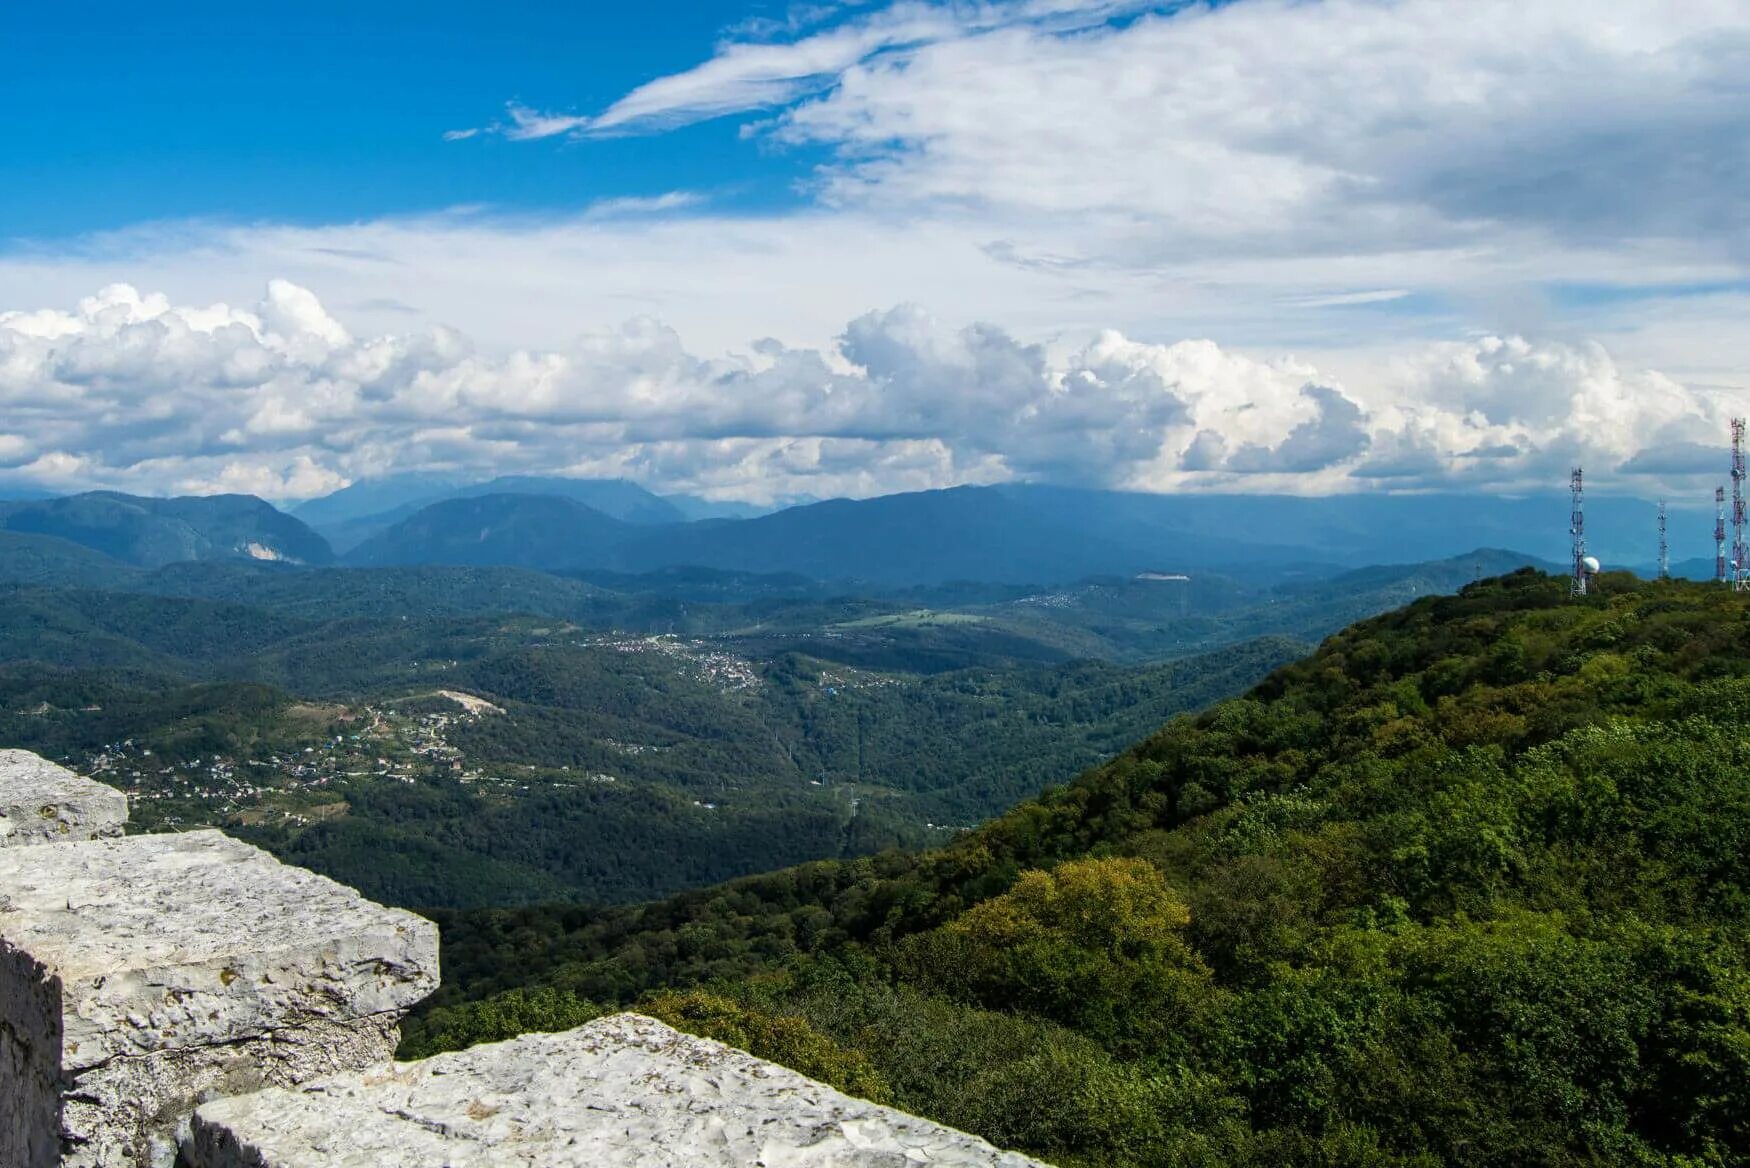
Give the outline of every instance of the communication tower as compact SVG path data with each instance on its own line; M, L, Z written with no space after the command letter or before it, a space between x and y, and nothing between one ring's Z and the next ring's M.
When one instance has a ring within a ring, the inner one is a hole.
M1732 452L1731 478L1732 484L1732 578L1734 589L1738 591L1750 590L1750 559L1747 554L1744 538L1746 515L1744 488L1746 473L1744 446L1746 424L1743 418L1735 418L1731 420Z
M1658 544L1657 577L1662 581L1670 578L1667 530L1667 505L1665 499L1660 499L1657 512Z
M1718 486L1715 491L1716 513L1716 522L1714 532L1716 548L1716 563L1715 578L1717 582L1724 583L1727 579L1726 540L1725 505L1725 490L1723 486Z
M1584 532L1583 497L1583 479L1582 468L1577 467L1572 470L1570 483L1572 500L1570 533L1572 538L1572 569L1570 595L1576 597L1584 597L1588 591L1588 568Z

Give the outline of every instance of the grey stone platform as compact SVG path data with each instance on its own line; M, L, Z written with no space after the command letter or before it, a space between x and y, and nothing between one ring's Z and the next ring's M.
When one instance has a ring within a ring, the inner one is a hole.
M386 1060L393 1053L401 1013L437 986L436 926L412 914L375 905L344 885L290 866L214 830L0 850L0 1164L10 1166L169 1165L175 1154L176 1129L201 1099L309 1079Z
M763 1168L1043 1168L1040 1162L996 1149L975 1137L854 1098L724 1045L682 1034L650 1018L622 1013L561 1034L537 1034L406 1064L389 1064L281 1090L214 1101L198 1109L185 1155L193 1168Z
M121 791L79 775L25 750L0 750L0 848L120 836L128 816L126 797Z

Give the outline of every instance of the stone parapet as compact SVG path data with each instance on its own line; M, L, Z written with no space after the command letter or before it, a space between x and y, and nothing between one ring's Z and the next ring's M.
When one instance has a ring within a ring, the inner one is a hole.
M208 1103L197 1111L185 1156L192 1168L765 1168L1043 1168L1040 1162L996 1148L974 1137L848 1095L719 1043L686 1035L652 1019L623 1013L560 1034L538 1034L427 1059L330 1077L290 1090L270 1090Z
M0 851L0 1069L0 1164L29 1168L171 1164L179 1128L200 1099L280 1085L382 1061L392 1055L401 1013L437 986L436 926L409 913L380 907L347 888L212 830Z
M79 775L25 750L0 750L0 848L75 841L121 836L128 816L126 796L119 790Z
M123 794L21 751L0 751L0 1168L522 1168L1046 1168L963 1133L854 1098L771 1063L629 1013L560 1034L537 1034L403 1065L391 1062L402 1014L438 984L437 930L421 917L373 904L352 890L213 831L119 838L127 813Z

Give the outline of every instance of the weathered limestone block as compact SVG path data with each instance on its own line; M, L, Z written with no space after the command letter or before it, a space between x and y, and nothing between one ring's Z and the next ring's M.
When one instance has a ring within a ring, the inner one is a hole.
M431 922L366 901L354 890L292 866L213 830L0 850L0 1050L0 1165L170 1165L178 1133L197 1102L220 1095L300 1082L391 1058L401 1013L437 985L437 936Z
M0 848L121 836L128 814L126 797L121 791L79 775L25 750L0 750Z
M1037 1161L997 1150L983 1140L847 1096L819 1083L716 1042L684 1035L653 1019L622 1013L565 1033L532 1035L406 1064L390 1064L305 1085L208 1103L197 1112L186 1156L194 1168L752 1168L908 1168L919 1165L989 1168L1044 1168Z

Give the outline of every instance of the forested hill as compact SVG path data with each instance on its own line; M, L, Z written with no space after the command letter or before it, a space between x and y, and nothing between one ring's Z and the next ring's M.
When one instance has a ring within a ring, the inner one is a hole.
M909 1109L1067 1165L1728 1165L1750 1156L1750 598L1714 587L1603 576L1598 595L1571 601L1565 581L1525 570L1353 626L1244 696L1174 721L1124 755L935 852L810 865L635 909L507 911L444 915L447 1000L411 1027L408 1048L426 1050L575 1020L625 1001Z

